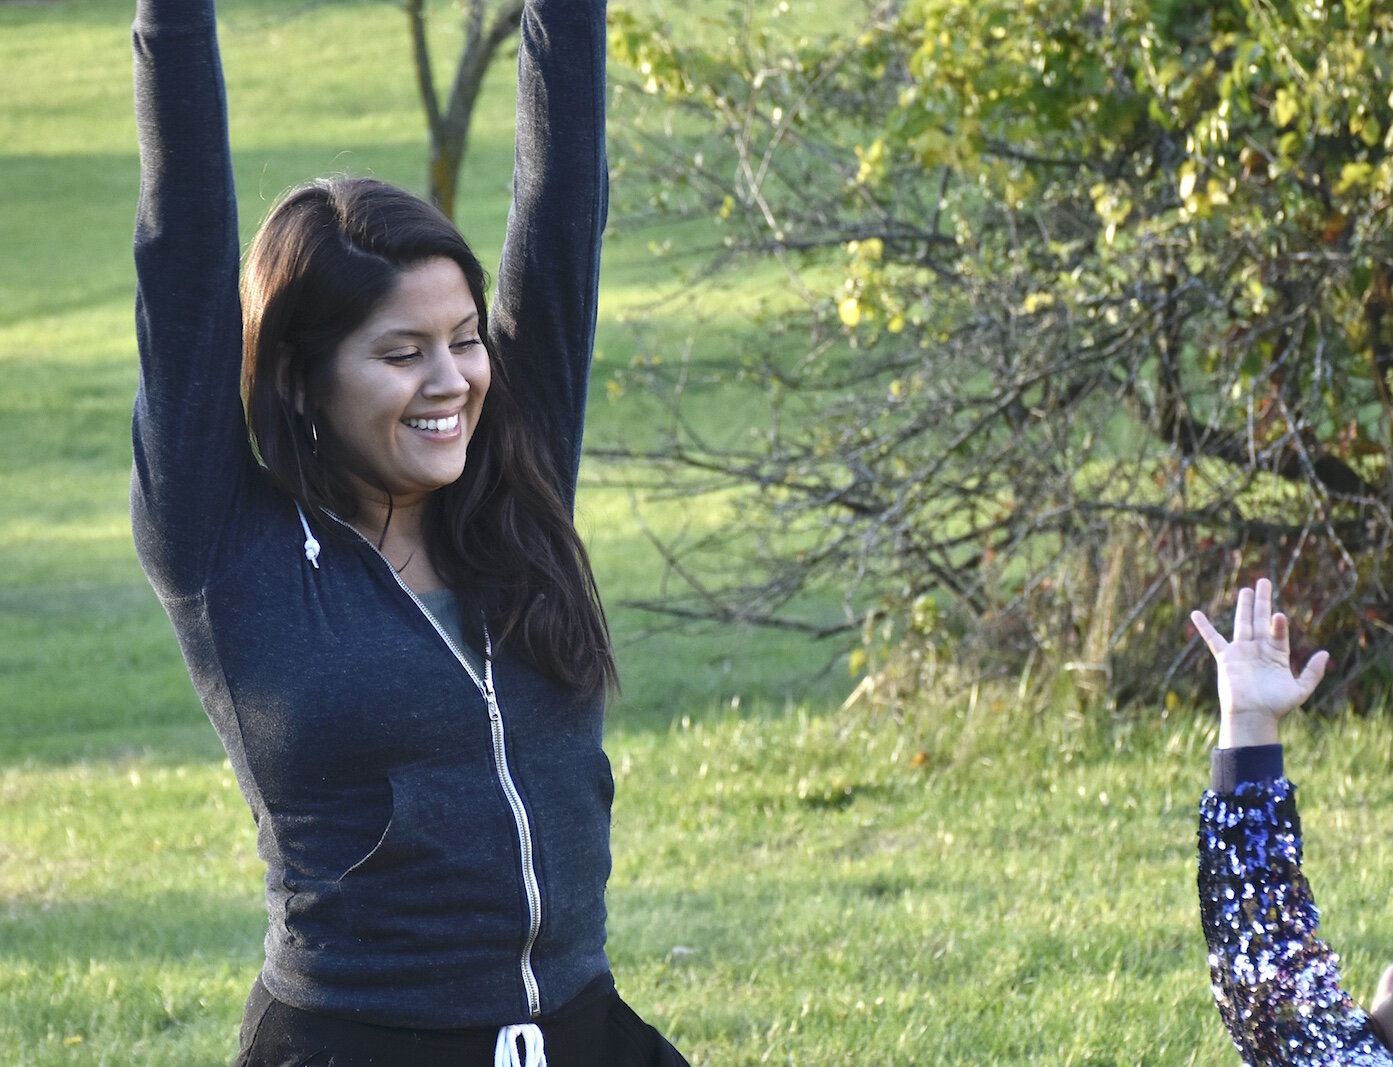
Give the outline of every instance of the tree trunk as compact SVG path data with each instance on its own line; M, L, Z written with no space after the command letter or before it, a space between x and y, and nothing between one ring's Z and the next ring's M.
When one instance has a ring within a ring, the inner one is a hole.
M464 39L457 62L447 107L442 111L435 87L427 35L428 14L424 0L407 0L405 8L410 30L415 71L431 141L431 154L428 169L428 190L431 201L453 220L458 176L466 151L474 107L485 75L502 44L518 30L524 0L504 0L494 9L492 21L485 27L486 0L466 0L462 25Z

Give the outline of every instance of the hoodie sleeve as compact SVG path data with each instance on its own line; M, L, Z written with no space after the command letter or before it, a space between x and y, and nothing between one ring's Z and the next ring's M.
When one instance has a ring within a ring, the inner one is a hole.
M137 549L151 580L163 595L179 595L200 588L239 478L253 463L240 397L241 320L237 285L239 265L237 217L228 143L225 98L212 0L140 0L133 28L135 103L140 152L140 187L134 242L137 278L136 321L140 359L139 382L133 417L132 520Z
M550 449L564 501L573 505L595 331L601 236L607 220L608 182L605 143L605 66L606 32L604 0L527 0L521 23L513 195L490 327L491 338L513 386Z
M1206 792L1200 804L1198 892L1213 992L1221 1016L1244 1063L1254 1067L1393 1067L1393 1058L1371 1031L1367 1016L1341 988L1337 957L1318 936L1319 915L1309 886L1301 871L1302 843L1294 786L1283 777L1238 782L1230 793Z

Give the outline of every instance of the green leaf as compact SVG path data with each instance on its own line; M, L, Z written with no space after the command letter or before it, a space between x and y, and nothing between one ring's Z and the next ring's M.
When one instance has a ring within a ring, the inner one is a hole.
M1343 194L1367 184L1373 172L1372 164L1362 161L1346 163L1342 168L1339 179L1335 186L1335 194Z

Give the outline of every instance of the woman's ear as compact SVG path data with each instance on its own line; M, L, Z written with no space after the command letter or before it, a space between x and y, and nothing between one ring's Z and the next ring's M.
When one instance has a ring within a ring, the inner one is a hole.
M281 342L278 347L276 390L282 400L293 404L297 414L304 415L304 389L302 375L296 374L292 381L293 350L287 342Z

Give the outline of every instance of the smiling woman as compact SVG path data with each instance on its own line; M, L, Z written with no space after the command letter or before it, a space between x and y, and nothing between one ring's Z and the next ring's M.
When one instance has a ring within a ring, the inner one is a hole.
M239 1065L291 1065L544 1063L564 1067L686 1062L617 997L604 948L612 777L601 743L604 697L615 676L605 619L572 517L607 199L603 117L605 25L601 0L528 0L522 24L515 194L491 320L482 266L452 223L427 203L378 180L336 177L295 188L269 215L250 248L239 300L236 216L212 0L141 0L134 29L142 179L136 238L141 373L134 420L133 528L142 564L174 623L193 680L257 823L269 915L265 965L246 1005Z
M299 500L333 510L378 547L417 593L447 587L422 546L430 494L460 480L492 375L483 334L483 269L453 226L414 197L377 181L339 179L299 188L270 215L251 248L241 297L248 329L241 366L254 435L270 472ZM509 479L548 496L528 435L521 435L516 450L529 461ZM340 222L346 217L377 219L389 210L395 216L372 243ZM552 521L564 531L568 518L562 513Z
M306 398L303 389L296 398L297 411L303 418L305 402L322 412L326 437L320 448L338 444L359 501L367 505L362 525L373 531L387 528L384 507L389 499L401 507L456 481L464 472L469 439L475 431L490 378L489 359L478 332L479 314L462 271L451 259L437 258L403 272L394 291L340 345L328 368L323 397Z
M388 543L392 533L403 526L389 522L388 516L421 506L430 494L457 481L465 471L469 441L476 429L490 378L489 359L478 331L479 315L463 271L450 259L436 258L402 272L394 291L340 345L329 366L323 398L297 397L301 415L306 401L323 412L324 436L320 449L338 448L360 509L354 526L365 535L379 535L379 547L417 593L445 586L425 555Z

